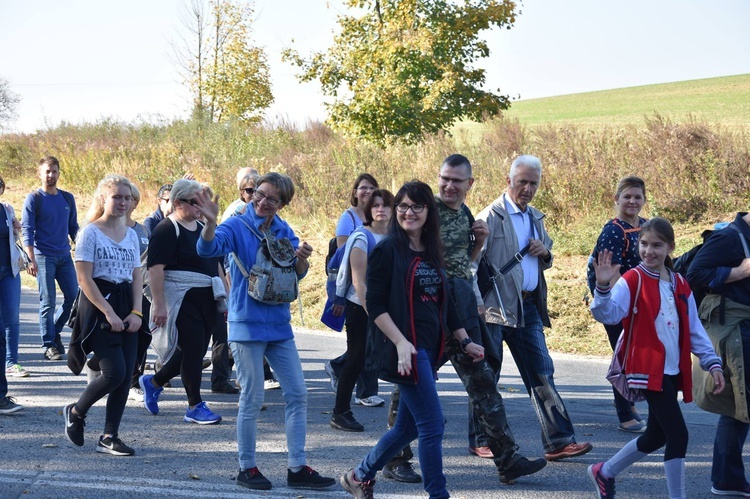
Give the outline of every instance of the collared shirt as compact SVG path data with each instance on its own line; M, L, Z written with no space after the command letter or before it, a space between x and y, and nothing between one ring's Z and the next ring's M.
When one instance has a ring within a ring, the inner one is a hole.
M535 234L529 211L523 212L504 192L503 196L505 208L511 219L516 234L519 251L527 245L532 238L539 236ZM539 265L539 258L526 254L523 258L520 264L523 272L523 278L522 291L534 291L538 285ZM502 262L503 265L507 262Z

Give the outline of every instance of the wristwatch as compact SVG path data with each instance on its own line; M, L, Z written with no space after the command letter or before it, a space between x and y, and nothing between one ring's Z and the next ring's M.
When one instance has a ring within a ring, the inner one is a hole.
M471 337L468 337L463 340L460 342L461 349L465 354L466 352L466 348L469 344L473 343L473 339L472 341Z

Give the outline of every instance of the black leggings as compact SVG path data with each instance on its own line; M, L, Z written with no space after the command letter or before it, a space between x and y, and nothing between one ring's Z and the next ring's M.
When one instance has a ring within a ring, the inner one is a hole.
M117 434L127 400L130 384L130 378L134 368L138 337L138 333L120 332L114 332L97 329L87 338L97 360L102 374L88 385L75 405L75 412L84 416L94 404L108 394L105 419L104 434Z
M176 320L176 325L178 332L178 345L173 355L154 376L154 382L161 387L174 377L180 374L188 399L189 406L193 407L202 401L200 390L202 375L202 362L207 349L216 318L216 305L211 287L191 288L185 295Z
M688 443L688 432L677 398L677 375L664 375L662 386L662 391L644 390L645 397L649 408L649 414L646 431L637 439L637 447L639 451L646 453L652 453L666 444L664 460L668 461L672 459L685 457Z
M346 319L347 348L345 364L339 376L335 405L333 414L341 414L350 410L350 403L353 390L360 375L364 371L368 316L363 307L348 300L345 307Z

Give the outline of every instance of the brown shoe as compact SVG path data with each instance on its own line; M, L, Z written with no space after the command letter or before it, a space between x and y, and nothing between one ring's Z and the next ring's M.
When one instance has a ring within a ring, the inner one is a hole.
M592 450L593 446L589 443L572 443L552 452L546 453L544 456L547 461L556 461L561 459L583 455Z
M488 446L482 446L474 447L468 446L468 450L470 453L482 458L492 459L494 456L491 450Z

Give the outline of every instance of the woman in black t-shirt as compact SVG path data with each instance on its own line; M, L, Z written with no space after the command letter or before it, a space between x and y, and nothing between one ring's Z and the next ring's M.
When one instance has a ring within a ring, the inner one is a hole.
M153 375L144 375L139 378L139 383L144 393L144 406L154 415L158 413L158 400L164 385L171 379L180 374L187 394L189 406L184 417L185 421L200 424L218 424L222 417L212 412L201 398L200 391L202 363L217 313L216 292L224 287L219 275L219 260L215 258L204 258L197 255L196 244L203 226L199 221L201 214L196 205L195 196L204 189L197 181L181 179L174 183L169 197L174 211L155 227L149 243L148 263L149 281L152 295L151 320L154 331L152 346L160 357L164 365Z
M451 331L470 356L480 360L484 355L482 346L472 343L459 321L455 306L447 295L437 207L430 187L423 182L410 181L401 188L395 198L396 215L392 218L389 233L375 248L368 259L366 304L372 328L368 340L367 365L378 370L380 378L397 383L400 389L400 399L395 424L379 441L359 465L341 478L342 486L355 496L371 494L376 473L401 449L417 437L419 442L419 459L424 478L424 488L432 498L448 498L446 480L442 470L442 444L444 420L435 384L436 365L442 353L446 331Z

